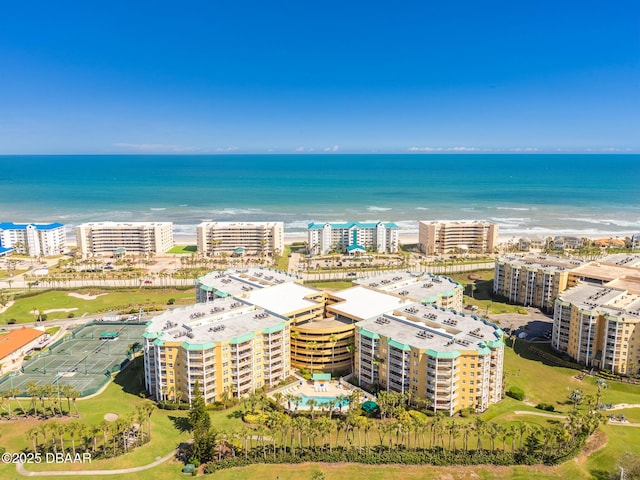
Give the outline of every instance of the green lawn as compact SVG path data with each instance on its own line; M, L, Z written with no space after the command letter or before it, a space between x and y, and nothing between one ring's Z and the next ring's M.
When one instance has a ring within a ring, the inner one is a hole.
M283 253L278 258L278 260L276 268L281 271L286 272L288 271L289 260L289 256L291 253L291 247L290 245L286 245L285 244Z
M192 303L196 300L192 289L180 290L171 288L155 289L138 289L104 290L98 288L79 289L75 293L98 295L95 299L86 299L70 296L68 291L50 291L34 295L27 298L16 299L14 304L0 316L0 322L4 323L13 318L19 323L35 322L36 316L33 310L43 311L59 309L75 309L70 312L62 311L47 313L47 319L63 319L68 317L71 312L76 318L86 314L95 314L126 310L139 307L166 306L169 299L174 298L177 303Z
M313 288L321 289L334 290L340 290L352 287L353 285L351 281L309 281L304 284Z
M115 413L123 417L133 412L136 406L148 401L136 395L141 390L140 377L142 366L142 360L140 356L130 367L116 376L114 382L108 385L103 393L95 397L77 401L81 422L88 425L100 424L106 413ZM175 429L175 419L186 416L187 412L181 411L168 411L156 409L151 416L152 438L150 442L125 455L119 456L116 460L112 459L96 460L91 463L91 469L114 469L145 465L175 449L178 444L189 439L189 434ZM30 445L24 432L30 428L46 422L34 419L20 419L2 422L2 439L0 444L10 452L18 452ZM34 471L73 470L87 469L88 466L63 464L59 465L31 465L27 468ZM0 478L13 478L15 470L12 466L0 464ZM65 423L69 419L57 419Z
M197 246L195 245L176 245L168 251L165 253L174 254L192 254L197 252Z

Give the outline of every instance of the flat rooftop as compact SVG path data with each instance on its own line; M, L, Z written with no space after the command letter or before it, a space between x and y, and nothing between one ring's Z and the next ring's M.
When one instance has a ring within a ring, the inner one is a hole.
M402 344L422 350L430 350L434 352L455 354L465 350L479 350L487 347L487 342L501 342L503 332L496 326L478 317L436 307L414 303L388 313L367 319L357 323L356 327L372 333L387 337Z
M252 222L226 221L217 221L213 222L203 222L197 225L199 227L220 227L231 228L254 227L268 227L283 226L285 222L269 222L265 221L261 222L260 221Z
M357 279L353 283L383 292L395 294L416 301L434 301L439 295L448 294L452 294L456 288L462 288L458 283L445 276L439 276L422 272L400 271L391 271L375 275Z
M333 293L331 296L342 300L341 302L333 304L327 306L327 311L334 313L343 315L357 320L364 319L390 311L410 302L399 297L360 286L357 286Z
M89 222L78 225L78 227L90 227L94 228L98 227L111 228L139 228L144 227L163 226L172 225L172 222L123 222L106 221L102 222Z
M640 319L640 295L631 293L623 289L616 288L609 286L602 286L586 284L580 284L562 292L560 297L562 301L568 302L584 310L592 310L596 309L599 312L616 315L632 315Z
M545 255L509 255L498 258L497 262L501 262L516 266L521 266L530 269L540 269L552 272L561 272L567 270L574 269L585 264L585 262L575 259Z
M615 254L609 255L600 259L601 262L611 264L622 265L630 267L640 267L640 254L633 254L621 253L619 254Z
M319 306L318 303L305 297L323 294L319 290L313 289L294 282L288 282L262 289L257 289L252 291L246 295L248 301L270 311L283 315L288 315L303 310Z
M299 277L293 276L285 272L274 270L255 268L245 268L243 269L230 269L223 272L212 272L200 278L196 281L196 287L208 290L215 290L231 296L238 295L246 295L253 290L260 289L270 286L299 281Z
M577 275L586 279L595 279L603 281L609 281L623 277L629 276L630 277L640 277L640 268L621 263L610 263L603 261L607 259L602 259L602 260L591 262L575 269L572 274Z
M171 342L180 341L193 344L228 342L256 331L260 331L266 328L275 327L283 324L287 319L245 302L232 298L227 298L174 309L165 312L153 318L147 327L145 335L156 333L161 340Z

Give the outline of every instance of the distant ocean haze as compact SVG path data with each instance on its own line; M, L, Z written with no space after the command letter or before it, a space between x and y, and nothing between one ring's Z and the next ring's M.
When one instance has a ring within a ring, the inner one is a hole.
M451 155L221 155L201 156L179 155L146 156L132 155L104 156L0 156L0 221L59 222L66 224L72 234L74 225L90 221L173 221L177 235L194 235L196 224L202 221L284 221L286 233L301 235L309 222L342 221L394 221L405 234L417 233L419 220L486 220L499 224L501 236L572 234L590 236L625 236L640 232L640 155L499 155L495 154Z

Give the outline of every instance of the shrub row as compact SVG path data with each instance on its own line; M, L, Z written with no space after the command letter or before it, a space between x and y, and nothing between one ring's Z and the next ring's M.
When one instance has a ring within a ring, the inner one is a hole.
M545 403L539 403L535 408L542 410L551 412L555 411L555 407L553 405Z
M506 392L506 395L517 400L522 401L524 400L525 396L525 395L524 391L520 388L515 386L511 386Z
M344 462L374 465L392 464L444 466L453 465L475 465L486 464L506 466L513 465L556 464L558 458L565 459L573 454L575 449L562 453L562 457L548 455L544 456L539 452L513 452L479 450L466 452L461 450L455 452L438 449L416 451L395 449L390 451L383 447L378 447L374 450L366 451L355 449L338 448L331 451L315 451L311 449L294 449L294 451L278 452L274 455L272 451L266 452L256 449L246 456L240 455L211 462L205 467L204 472L209 474L227 468L248 466L254 464L296 464L308 462L316 462L337 463ZM560 451L553 454L559 455Z

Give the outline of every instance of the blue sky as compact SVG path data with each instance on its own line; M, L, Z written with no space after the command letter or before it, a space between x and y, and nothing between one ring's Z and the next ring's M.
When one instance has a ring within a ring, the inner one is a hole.
M0 154L59 153L151 153L434 152L593 151L640 152L640 1L418 1L396 2L322 1L259 2L255 1L111 2L0 1Z

